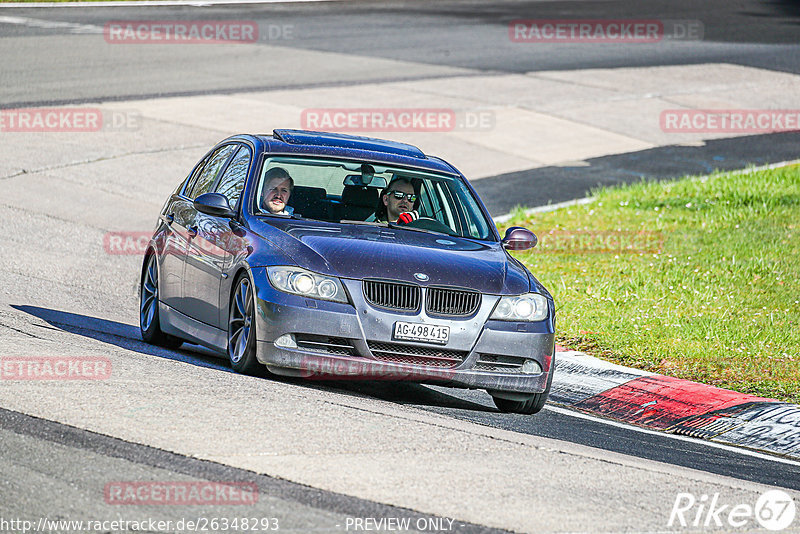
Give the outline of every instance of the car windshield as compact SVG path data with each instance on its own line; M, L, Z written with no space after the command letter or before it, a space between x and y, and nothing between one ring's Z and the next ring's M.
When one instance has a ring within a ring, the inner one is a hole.
M398 212L412 210L420 217L403 228L482 240L493 239L490 224L470 191L459 177L359 161L348 161L293 157L273 157L265 160L256 187L254 214L288 216L347 224L394 224ZM387 205L394 202L394 220ZM390 202L384 193L395 196Z

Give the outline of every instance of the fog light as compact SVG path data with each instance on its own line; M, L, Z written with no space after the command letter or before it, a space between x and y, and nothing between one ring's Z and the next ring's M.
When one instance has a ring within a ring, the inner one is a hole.
M495 316L496 315L501 318L506 318L512 313L513 309L513 305L506 299L502 299L499 303L495 312Z
M522 368L522 373L527 374L539 374L542 372L542 368L537 361L528 359L523 363Z
M284 334L275 340L274 344L279 347L286 348L294 349L298 348L294 338L292 334Z

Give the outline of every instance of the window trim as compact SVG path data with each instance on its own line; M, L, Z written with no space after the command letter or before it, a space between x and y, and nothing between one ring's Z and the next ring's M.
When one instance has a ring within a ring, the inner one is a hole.
M476 224L476 230L484 226L486 233L485 237L477 237L469 235L459 235L454 237L482 242L500 243L501 237L497 230L493 219L467 179L461 174L457 172L452 173L432 170L426 168L386 162L379 160L366 160L362 158L347 158L325 155L310 154L302 152L296 153L280 151L276 152L262 151L254 161L257 165L251 177L250 188L247 201L248 214L257 217L269 216L258 208L258 187L267 161L276 158L304 159L335 163L368 163L374 166L388 167L399 171L403 174L421 175L445 181L453 181L458 183L458 188L473 203L474 210L468 210L471 215L483 217L483 224ZM459 230L463 233L469 227L462 218L467 216L467 209L457 209L454 213L454 223L460 226ZM459 198L458 194L445 187L453 201ZM335 221L328 221L334 224L342 224ZM409 178L417 178L415 175Z
M234 148L242 143L235 141L231 142L227 142L216 146L201 160L203 171L210 161L213 155L229 146ZM202 172L202 170L198 173L193 171L192 178L191 191L188 191L189 184L187 183L181 195L189 200L193 200L192 195L197 182L197 180ZM209 189L212 190L215 186L219 178L226 169L233 154L237 153L237 150L233 150L227 157L214 179L214 181ZM194 170L197 171L197 166Z
M222 179L236 156L243 148L247 150L249 155L249 161L247 169L245 171L245 176L244 181L236 209L237 214L241 213L242 197L245 191L252 166L255 159L253 149L247 144L239 142L229 143L230 144L239 146L235 149L229 157L222 170L221 170L216 178L214 183L211 188L211 192L218 192L217 190Z

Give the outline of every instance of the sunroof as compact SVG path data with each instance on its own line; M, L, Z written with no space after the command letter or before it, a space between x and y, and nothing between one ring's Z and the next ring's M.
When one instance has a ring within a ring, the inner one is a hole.
M298 144L326 146L375 151L400 155L422 159L426 159L424 154L417 146L387 140L333 133L286 129L277 129L273 131L274 137L288 144Z

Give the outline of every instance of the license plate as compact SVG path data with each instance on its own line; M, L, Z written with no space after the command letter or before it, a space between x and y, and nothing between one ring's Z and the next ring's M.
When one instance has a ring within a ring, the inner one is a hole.
M400 322L396 322L394 326L394 335L395 339L409 340L440 344L446 344L449 339L450 326Z

